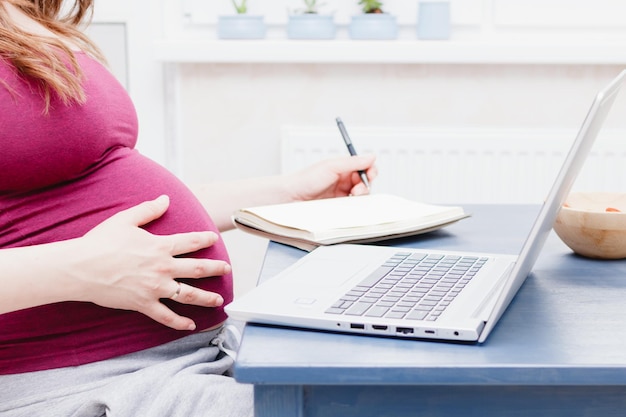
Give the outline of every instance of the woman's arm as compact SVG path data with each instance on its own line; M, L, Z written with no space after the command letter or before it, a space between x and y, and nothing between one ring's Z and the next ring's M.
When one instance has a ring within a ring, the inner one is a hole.
M360 178L357 171L362 170L366 171L370 183L377 176L377 171L374 165L375 158L372 154L361 156L349 156L325 160L290 175L261 177L228 182L190 186L209 213L219 230L224 231L233 228L231 216L234 211L241 208L261 205L353 195L367 194L369 191Z
M106 307L138 311L165 325L181 330L191 330L196 327L191 319L179 316L158 300L173 296L179 288L175 278L198 278L228 274L232 268L226 262L207 259L179 258L175 256L208 247L215 243L218 237L214 232L198 232L159 236L151 234L139 227L162 216L169 206L168 198L163 196L155 200L146 202L116 214L93 229L83 237L54 243L0 250L0 286L2 294L0 305L0 314L50 303L65 301L87 301ZM176 302L211 307L222 305L224 299L218 294L206 291L181 283L180 292L176 298Z

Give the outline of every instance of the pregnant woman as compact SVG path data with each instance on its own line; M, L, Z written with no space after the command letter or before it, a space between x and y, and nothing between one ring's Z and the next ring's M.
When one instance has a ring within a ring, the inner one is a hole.
M195 193L164 168L134 150L139 127L133 105L125 90L108 71L96 47L77 28L91 14L91 0L77 0L61 8L62 0L0 0L0 233L0 416L243 416L252 415L252 388L238 384L228 374L233 361L225 352L235 348L227 336L223 306L232 300L232 278L228 255L219 232L231 228L230 212L242 206L368 193L356 171L366 170L371 180L376 176L373 156L348 157L325 161L290 176L265 177L197 188Z

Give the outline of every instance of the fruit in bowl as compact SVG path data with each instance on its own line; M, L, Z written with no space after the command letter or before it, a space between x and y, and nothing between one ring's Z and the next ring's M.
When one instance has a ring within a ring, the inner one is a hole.
M554 226L554 230L561 240L577 254L591 258L606 259L617 259L626 258L626 193L596 192L577 192L569 195L557 216Z

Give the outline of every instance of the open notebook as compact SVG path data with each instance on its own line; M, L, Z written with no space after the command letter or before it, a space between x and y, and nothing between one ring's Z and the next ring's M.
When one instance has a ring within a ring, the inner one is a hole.
M530 272L552 228L553 223L593 144L626 74L622 72L604 89L598 93L562 166L519 254L515 255L484 253L433 251L365 245L343 244L319 247L282 272L226 306L227 313L235 319L260 323L325 330L389 336L484 342Z
M428 232L445 226L468 216L461 207L429 204L414 201L390 194L371 194L369 195L333 198L254 207L237 210L233 215L233 221L236 227L253 234L309 251L319 246L340 243L359 243L380 241Z

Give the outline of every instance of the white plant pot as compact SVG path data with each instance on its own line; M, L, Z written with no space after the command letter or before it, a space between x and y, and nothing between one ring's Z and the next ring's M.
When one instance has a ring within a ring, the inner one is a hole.
M451 27L450 4L448 1L420 1L418 4L417 29L417 38L425 40L446 40L450 38Z
M372 40L376 39L385 40L392 40L398 38L398 29L395 16L385 13L369 13L352 16L349 28L349 34L351 39Z
M327 39L334 39L336 35L336 28L333 16L331 15L307 14L301 14L297 15L290 15L287 26L287 35L289 39L318 39L322 40Z
M223 39L261 39L266 37L266 27L263 16L240 14L242 15L235 15L219 16L218 21L218 38Z

